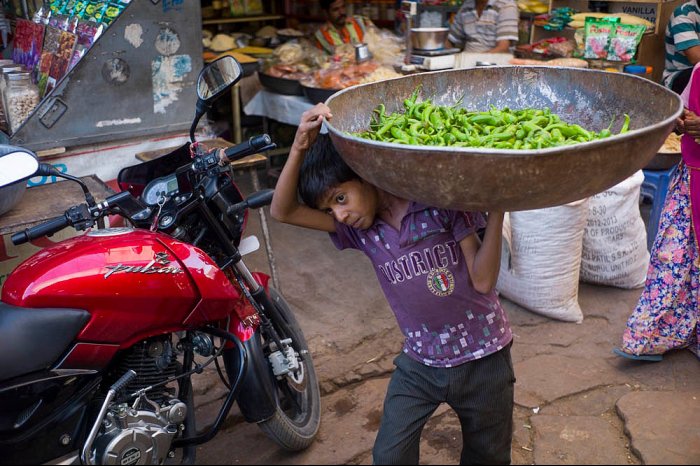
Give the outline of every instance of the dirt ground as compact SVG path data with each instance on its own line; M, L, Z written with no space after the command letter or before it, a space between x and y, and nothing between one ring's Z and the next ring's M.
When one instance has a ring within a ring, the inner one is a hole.
M585 317L582 324L565 323L539 316L503 299L514 333L513 357L516 376L515 429L512 448L512 464L700 464L700 363L687 349L668 353L660 363L629 361L612 354L641 291L580 284L579 299ZM322 418L317 440L303 452L284 452L255 425L246 424L235 407L217 438L198 448L197 464L371 464L371 451L381 415L383 397L393 366L392 361L401 349L402 338L368 261L357 251L336 251L325 233L312 232L268 220L282 293L293 307L308 340L322 391ZM422 435L421 464L458 464L461 446L459 423L450 409L443 406L433 415ZM209 370L196 381L199 426L214 418L224 393L215 373ZM246 257L251 269L270 273L264 248ZM247 233L263 238L257 213L251 212Z

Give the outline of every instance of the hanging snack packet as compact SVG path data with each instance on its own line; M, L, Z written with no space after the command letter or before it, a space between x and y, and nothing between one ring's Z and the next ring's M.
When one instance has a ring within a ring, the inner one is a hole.
M610 35L616 23L620 22L620 17L610 17L602 18L586 17L585 21L584 58L589 59L605 59L608 54L608 43Z
M107 27L123 12L127 5L119 2L109 2L108 6L103 15L102 20L103 24Z
M105 1L91 1L88 2L84 12L83 19L101 23L104 15L105 10L109 7L109 3Z
M639 44L646 30L646 26L642 24L617 24L613 29L610 38L610 42L608 48L607 60L612 61L618 61L627 62L632 61L636 53Z
M38 65L38 70L37 77L40 97L42 97L51 90L46 88L48 88L48 81L53 59L57 53L61 36L61 30L46 25L44 41L42 52Z
M104 26L93 21L88 21L80 20L77 24L76 30L77 40L69 68L72 69L92 45L100 34Z
M52 0L49 4L50 11L52 16L56 14L60 14L64 7L67 2L67 0Z

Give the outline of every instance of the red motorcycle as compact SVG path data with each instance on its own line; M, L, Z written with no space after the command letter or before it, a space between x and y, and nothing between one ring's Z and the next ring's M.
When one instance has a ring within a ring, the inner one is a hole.
M214 101L241 77L241 67L232 57L225 57L203 68L197 82L198 103L190 133L192 142L161 158L122 170L117 178L123 191L97 203L81 180L58 172L49 164L40 164L31 152L12 146L0 146L0 187L38 175L55 175L81 183L87 201L51 220L11 236L16 245L71 227L87 233L42 250L17 267L4 283L0 309L0 464L161 464L181 448L181 463L194 463L196 446L214 438L235 401L247 422L254 422L284 449L299 450L311 445L320 424L320 393L311 355L302 331L288 303L268 282L269 276L248 270L242 258L251 241L242 238L248 211L270 204L273 190L261 190L244 199L233 181L229 162L276 147L265 134L222 151L203 151L193 139L198 122ZM195 423L195 405L191 378L213 363L228 393L213 424L203 428ZM102 228L105 216L123 216L128 227Z

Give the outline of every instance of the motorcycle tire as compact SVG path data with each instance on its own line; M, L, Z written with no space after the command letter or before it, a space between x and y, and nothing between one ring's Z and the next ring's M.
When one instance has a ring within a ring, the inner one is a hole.
M298 451L307 448L313 441L319 429L321 413L320 388L306 340L292 310L281 294L270 286L270 296L284 322L273 321L273 325L284 334L293 336L293 340L298 343L298 349L307 351L301 362L303 369L303 387L298 386L295 380L287 378L277 380L276 413L269 419L258 424L263 431L283 448L290 451ZM296 402L289 400L290 396L295 396Z

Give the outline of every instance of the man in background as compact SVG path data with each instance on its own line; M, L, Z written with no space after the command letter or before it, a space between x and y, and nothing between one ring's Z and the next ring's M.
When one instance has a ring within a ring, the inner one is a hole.
M518 30L519 12L515 0L465 0L460 9L456 14L449 32L447 46L452 46L460 48L465 52L482 53L508 53L518 40Z
M700 9L696 0L691 0L674 9L668 24L665 35L665 67L662 79L664 85L678 94L682 93L689 81L694 65L700 61Z
M336 47L345 43L358 44L363 42L367 27L373 23L367 18L359 15L347 16L345 6L345 0L321 0L320 5L326 17L326 22L316 31L315 36L316 45L327 53L332 55Z

